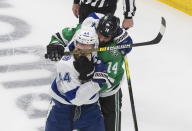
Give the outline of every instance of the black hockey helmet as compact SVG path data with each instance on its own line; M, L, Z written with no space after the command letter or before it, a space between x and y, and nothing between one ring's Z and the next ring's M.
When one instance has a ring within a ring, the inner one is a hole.
M99 21L97 28L97 32L101 33L103 36L108 37L113 37L115 34L117 30L120 26L120 19L117 17L112 15L112 14L108 14L104 16L103 16Z

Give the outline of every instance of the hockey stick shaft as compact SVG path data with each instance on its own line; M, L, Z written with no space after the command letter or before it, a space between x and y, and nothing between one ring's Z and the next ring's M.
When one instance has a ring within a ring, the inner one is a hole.
M161 22L161 26L160 30L158 34L153 40L139 43L128 44L120 45L112 46L97 48L86 50L75 51L69 52L64 52L64 55L69 55L83 53L88 53L95 52L99 51L99 52L103 51L107 51L119 49L129 48L141 46L151 45L158 44L161 40L164 34L166 26L166 22L164 18L162 16Z
M127 57L124 57L125 67L127 80L129 93L130 100L132 112L134 127L135 131L138 131L138 127L136 114L134 100L132 89L131 81L130 74L129 70Z

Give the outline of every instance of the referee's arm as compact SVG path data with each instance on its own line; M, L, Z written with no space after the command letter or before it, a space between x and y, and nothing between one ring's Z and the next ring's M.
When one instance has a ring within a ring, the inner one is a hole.
M80 0L74 0L73 3L72 9L73 13L75 16L75 17L79 18L79 12L80 4L79 6Z
M124 14L124 19L122 23L122 27L126 29L128 29L132 27L133 27L134 23L132 18L135 14L136 8L135 4L135 0L123 0L123 4Z
M124 13L124 17L127 18L132 18L135 14L136 8L135 4L135 0L123 0L124 2L123 3Z
M79 4L80 0L74 0L74 4Z

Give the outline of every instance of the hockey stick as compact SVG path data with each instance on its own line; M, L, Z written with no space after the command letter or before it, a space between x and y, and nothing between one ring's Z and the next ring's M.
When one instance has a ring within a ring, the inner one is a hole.
M134 102L134 99L132 89L131 81L130 74L129 70L127 57L126 56L124 57L125 67L127 80L128 86L129 94L131 105L132 112L133 120L135 131L138 131L137 119L136 114Z
M162 16L161 22L161 26L160 30L158 34L153 40L145 42L138 43L134 43L130 45L131 44L120 45L112 46L97 48L87 50L83 50L68 52L64 52L64 55L69 55L83 53L88 53L95 52L99 51L99 52L103 51L107 51L119 49L130 48L140 46L151 45L158 44L161 40L164 34L166 26L166 22L164 18Z

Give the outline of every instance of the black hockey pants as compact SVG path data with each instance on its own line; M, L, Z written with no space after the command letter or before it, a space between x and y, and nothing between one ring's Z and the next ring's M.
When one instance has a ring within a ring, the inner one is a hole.
M101 110L104 116L105 128L106 131L121 131L121 115L122 99L122 93L121 88L117 93L111 96L105 97L100 97L99 101L101 106Z

